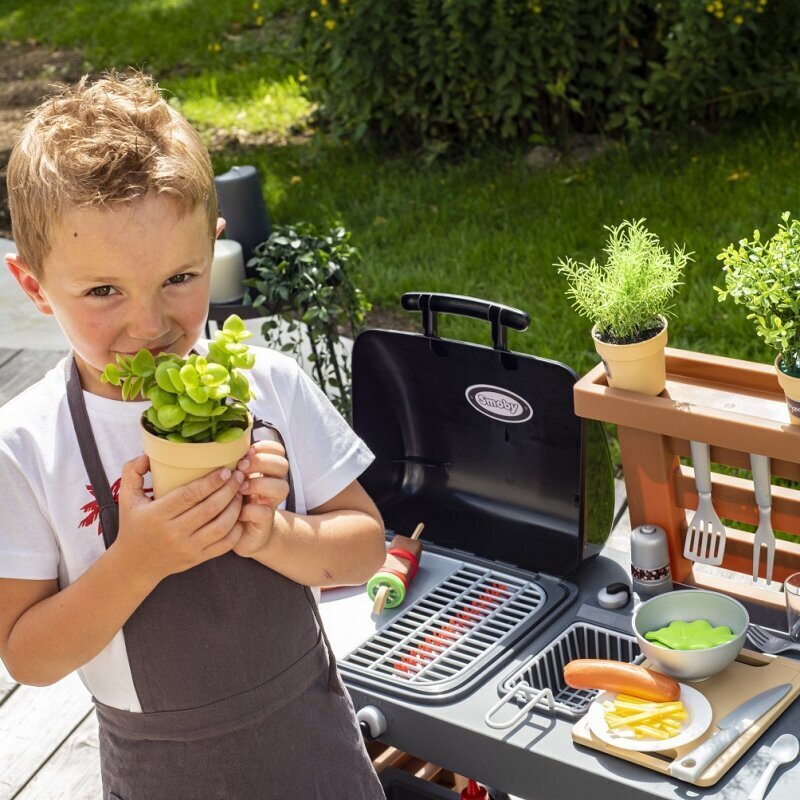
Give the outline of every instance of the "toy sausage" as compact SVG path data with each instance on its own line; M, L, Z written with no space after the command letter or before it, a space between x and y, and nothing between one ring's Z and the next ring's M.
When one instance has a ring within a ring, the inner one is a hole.
M409 585L418 570L422 552L422 543L418 538L424 526L420 522L411 537L396 534L391 541L384 564L367 582L367 594L373 601L373 613L380 614L385 607L394 608L403 602Z
M661 702L678 700L680 696L680 686L674 679L656 671L631 664L611 660L593 659L577 659L568 663L564 669L564 680L569 686L579 689L598 689L627 694L644 699Z

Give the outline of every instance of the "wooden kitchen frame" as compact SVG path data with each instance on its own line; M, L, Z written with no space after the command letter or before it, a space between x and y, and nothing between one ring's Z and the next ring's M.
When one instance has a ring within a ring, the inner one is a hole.
M800 483L800 425L791 425L784 397L773 366L672 348L666 348L667 385L663 393L654 397L609 388L602 362L579 380L575 387L575 411L578 416L616 424L624 473L631 527L646 523L661 525L667 532L673 578L678 582L714 590L771 607L784 609L783 594L777 590L788 575L800 570L800 544L777 539L772 588L740 581L692 569L694 564L683 557L684 537L687 529L686 510L696 509L698 500L692 468L681 464L680 457L690 457L689 440L710 443L712 463L750 470L749 452L770 456L772 475ZM712 499L719 517L757 525L758 515L752 481L712 472ZM772 521L774 530L800 535L800 490L772 485ZM720 569L752 576L752 534L728 527L725 555ZM762 551L760 574L764 575L765 555Z

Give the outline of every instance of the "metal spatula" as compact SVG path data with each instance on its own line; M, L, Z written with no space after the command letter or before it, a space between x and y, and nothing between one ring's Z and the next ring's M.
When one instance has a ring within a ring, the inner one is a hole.
M753 475L754 488L756 501L759 509L759 524L754 536L753 551L753 580L757 581L762 545L766 546L766 569L765 576L767 583L771 585L774 560L775 546L775 537L771 522L771 493L770 464L769 457L761 455L750 454L751 468Z
M690 560L710 565L718 565L723 561L726 539L726 530L714 509L711 496L710 448L708 444L690 441L696 485L699 499L697 509L689 524L685 540L684 557Z

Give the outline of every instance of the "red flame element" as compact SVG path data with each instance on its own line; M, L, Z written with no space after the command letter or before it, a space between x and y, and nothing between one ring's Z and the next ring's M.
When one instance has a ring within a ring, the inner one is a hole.
M448 620L423 638L422 642L392 664L394 670L410 676L418 672L438 655L461 638L466 631L473 627L501 604L503 598L509 591L506 585L499 583L492 583L478 598L461 607Z

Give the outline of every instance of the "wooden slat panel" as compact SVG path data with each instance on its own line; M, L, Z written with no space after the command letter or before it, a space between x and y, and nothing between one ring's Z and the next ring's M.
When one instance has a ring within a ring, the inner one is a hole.
M19 686L2 706L0 717L0 800L11 800L26 785L53 753L81 723L92 708L90 696L75 673L48 687Z
M753 525L758 525L758 510L755 500L752 481L719 473L712 473L712 499L718 516ZM800 535L800 490L772 485L771 489L772 499L772 524L775 529ZM694 472L692 468L681 465L677 468L674 477L676 501L682 508L693 509L697 507L698 497L694 480Z
M2 661L0 661L0 707L10 695L17 687L18 685L9 674Z
M0 405L4 404L13 397L43 377L45 373L63 357L66 351L45 351L21 350L12 358L0 366Z
M98 746L98 726L95 714L91 711L86 718L53 755L24 789L16 796L15 800L99 800L102 796Z
M748 453L719 447L712 446L710 450L711 462L750 471L751 467ZM770 459L770 474L792 481L800 482L800 464L778 459ZM688 441L667 436L667 445L671 452L682 457L691 458L690 446ZM787 435L792 435L790 431Z
M785 607L783 592L771 591L753 583L741 582L722 576L712 574L695 572L691 580L687 580L686 583L697 587L730 595L746 602L752 602L781 612Z

